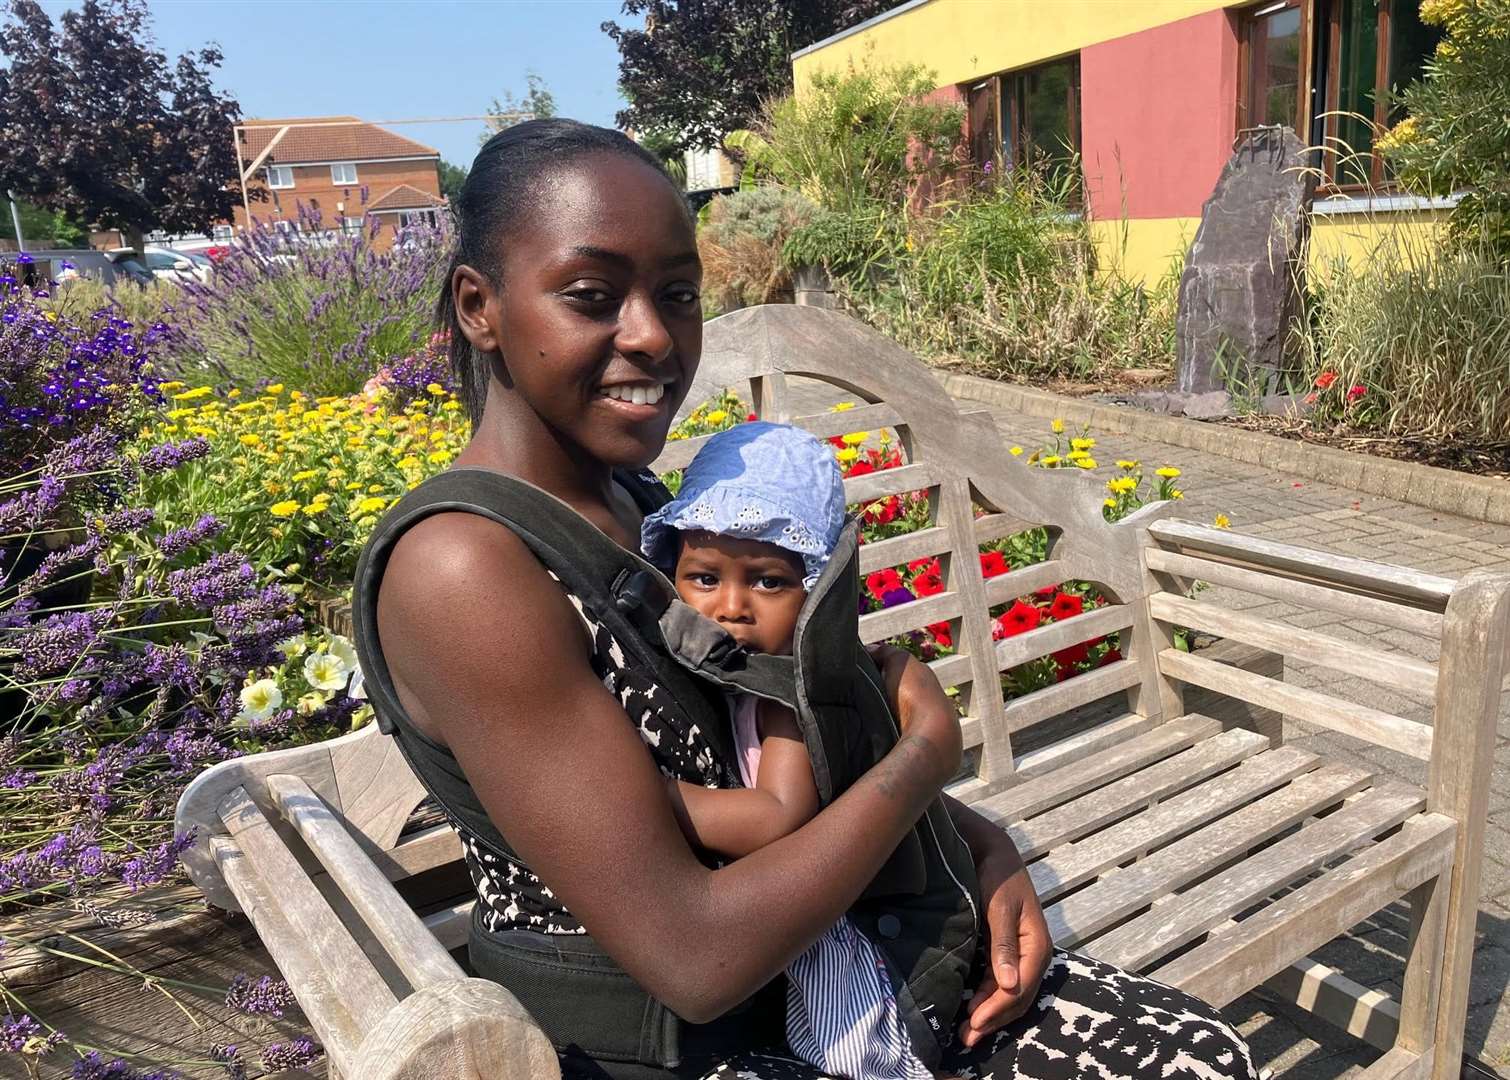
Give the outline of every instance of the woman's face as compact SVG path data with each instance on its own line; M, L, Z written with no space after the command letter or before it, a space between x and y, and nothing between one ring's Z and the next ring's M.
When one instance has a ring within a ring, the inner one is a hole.
M467 331L475 347L502 355L504 384L523 399L549 430L605 464L634 467L648 465L662 450L672 417L684 399L699 362L702 330L701 267L690 217L668 181L646 164L613 154L581 158L542 180L540 196L511 236L498 240L503 281L485 302L486 341Z

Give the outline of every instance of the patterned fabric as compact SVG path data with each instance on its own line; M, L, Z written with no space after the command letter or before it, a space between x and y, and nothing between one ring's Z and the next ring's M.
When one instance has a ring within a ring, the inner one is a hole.
M790 426L751 421L715 435L702 448L687 468L677 498L643 518L641 544L647 560L669 572L678 554L677 531L693 530L770 543L803 557L805 573L804 588L813 588L842 531L845 509L842 477L831 449L809 433Z
M715 751L695 725L683 736L678 736L665 715L676 708L665 690L626 664L625 652L612 634L578 598L563 588L564 593L584 622L592 642L589 659L593 671L633 721L662 774L707 787L732 786L733 776L718 761ZM488 849L454 820L450 823L461 840L464 861L479 898L483 928L491 932L520 929L553 934L584 935L585 930L539 878L523 865Z
M1244 1040L1208 1005L1181 992L1083 956L1056 950L1035 1002L1022 1017L973 1050L957 1047L947 1052L937 1075L972 1080L1256 1080L1257 1075ZM719 1064L677 1075L713 1080L846 1080L838 1074L819 1069L785 1054L752 1052Z

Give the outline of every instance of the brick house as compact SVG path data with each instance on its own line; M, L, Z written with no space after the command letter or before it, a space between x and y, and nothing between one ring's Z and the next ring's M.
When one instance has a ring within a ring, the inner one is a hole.
M438 169L439 153L435 149L351 116L284 119L247 119L238 131L243 162L252 162L273 143L250 186L266 189L267 200L250 202L251 219L260 223L286 221L297 227L300 206L319 213L325 227L358 228L365 214L376 214L385 224L378 244L390 243L398 226L413 223L433 223L446 204L441 194ZM237 206L234 225L237 230L247 227L246 210Z

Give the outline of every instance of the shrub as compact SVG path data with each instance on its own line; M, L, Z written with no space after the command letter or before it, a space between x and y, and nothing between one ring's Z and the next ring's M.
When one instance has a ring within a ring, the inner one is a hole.
M247 388L265 380L296 385L315 396L351 393L361 388L376 369L418 350L430 338L434 305L449 248L449 228L404 228L391 248L379 251L374 243L383 227L375 216L356 232L321 233L318 213L303 212L304 232L284 232L265 225L241 236L218 262L211 284L187 283L181 286L184 298L170 359L172 374L195 383L218 377Z
M722 312L757 304L791 301L792 283L782 257L783 246L794 231L812 219L815 207L797 192L773 185L763 185L712 200L705 224L698 231L698 245L704 269L703 290L706 297Z
M774 100L765 109L758 131L731 134L728 145L746 156L746 168L800 193L824 209L851 211L873 203L901 206L920 179L941 177L961 139L964 114L961 106L927 101L936 84L931 73L918 66L874 68L867 66L839 73L817 72L801 93Z
M1452 213L1455 235L1471 244L1487 242L1502 263L1510 262L1510 122L1510 7L1510 0L1422 0L1420 11L1421 22L1441 27L1445 32L1422 78L1402 92L1408 116L1382 137L1377 146L1404 181L1425 192L1462 188L1464 197Z
M1313 272L1309 322L1301 329L1310 383L1314 422L1380 429L1390 434L1472 438L1504 443L1510 437L1510 275L1489 242L1442 246L1427 234L1403 226L1393 230L1365 264L1337 259Z

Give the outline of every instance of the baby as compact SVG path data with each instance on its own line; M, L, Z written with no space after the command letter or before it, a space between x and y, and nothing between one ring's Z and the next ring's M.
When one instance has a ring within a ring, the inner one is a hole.
M752 422L711 438L687 469L678 498L645 518L641 542L646 558L669 572L680 598L752 652L790 655L798 616L841 534L845 513L842 479L831 449L810 434L789 426ZM913 1054L880 953L845 916L788 967L787 1037L792 1050L813 1066L849 1080L931 1080L933 1073ZM794 714L785 706L745 693L732 699L732 725L743 789L717 791L674 780L673 801L688 836L701 846L729 858L740 858L800 828L820 808L811 766Z

